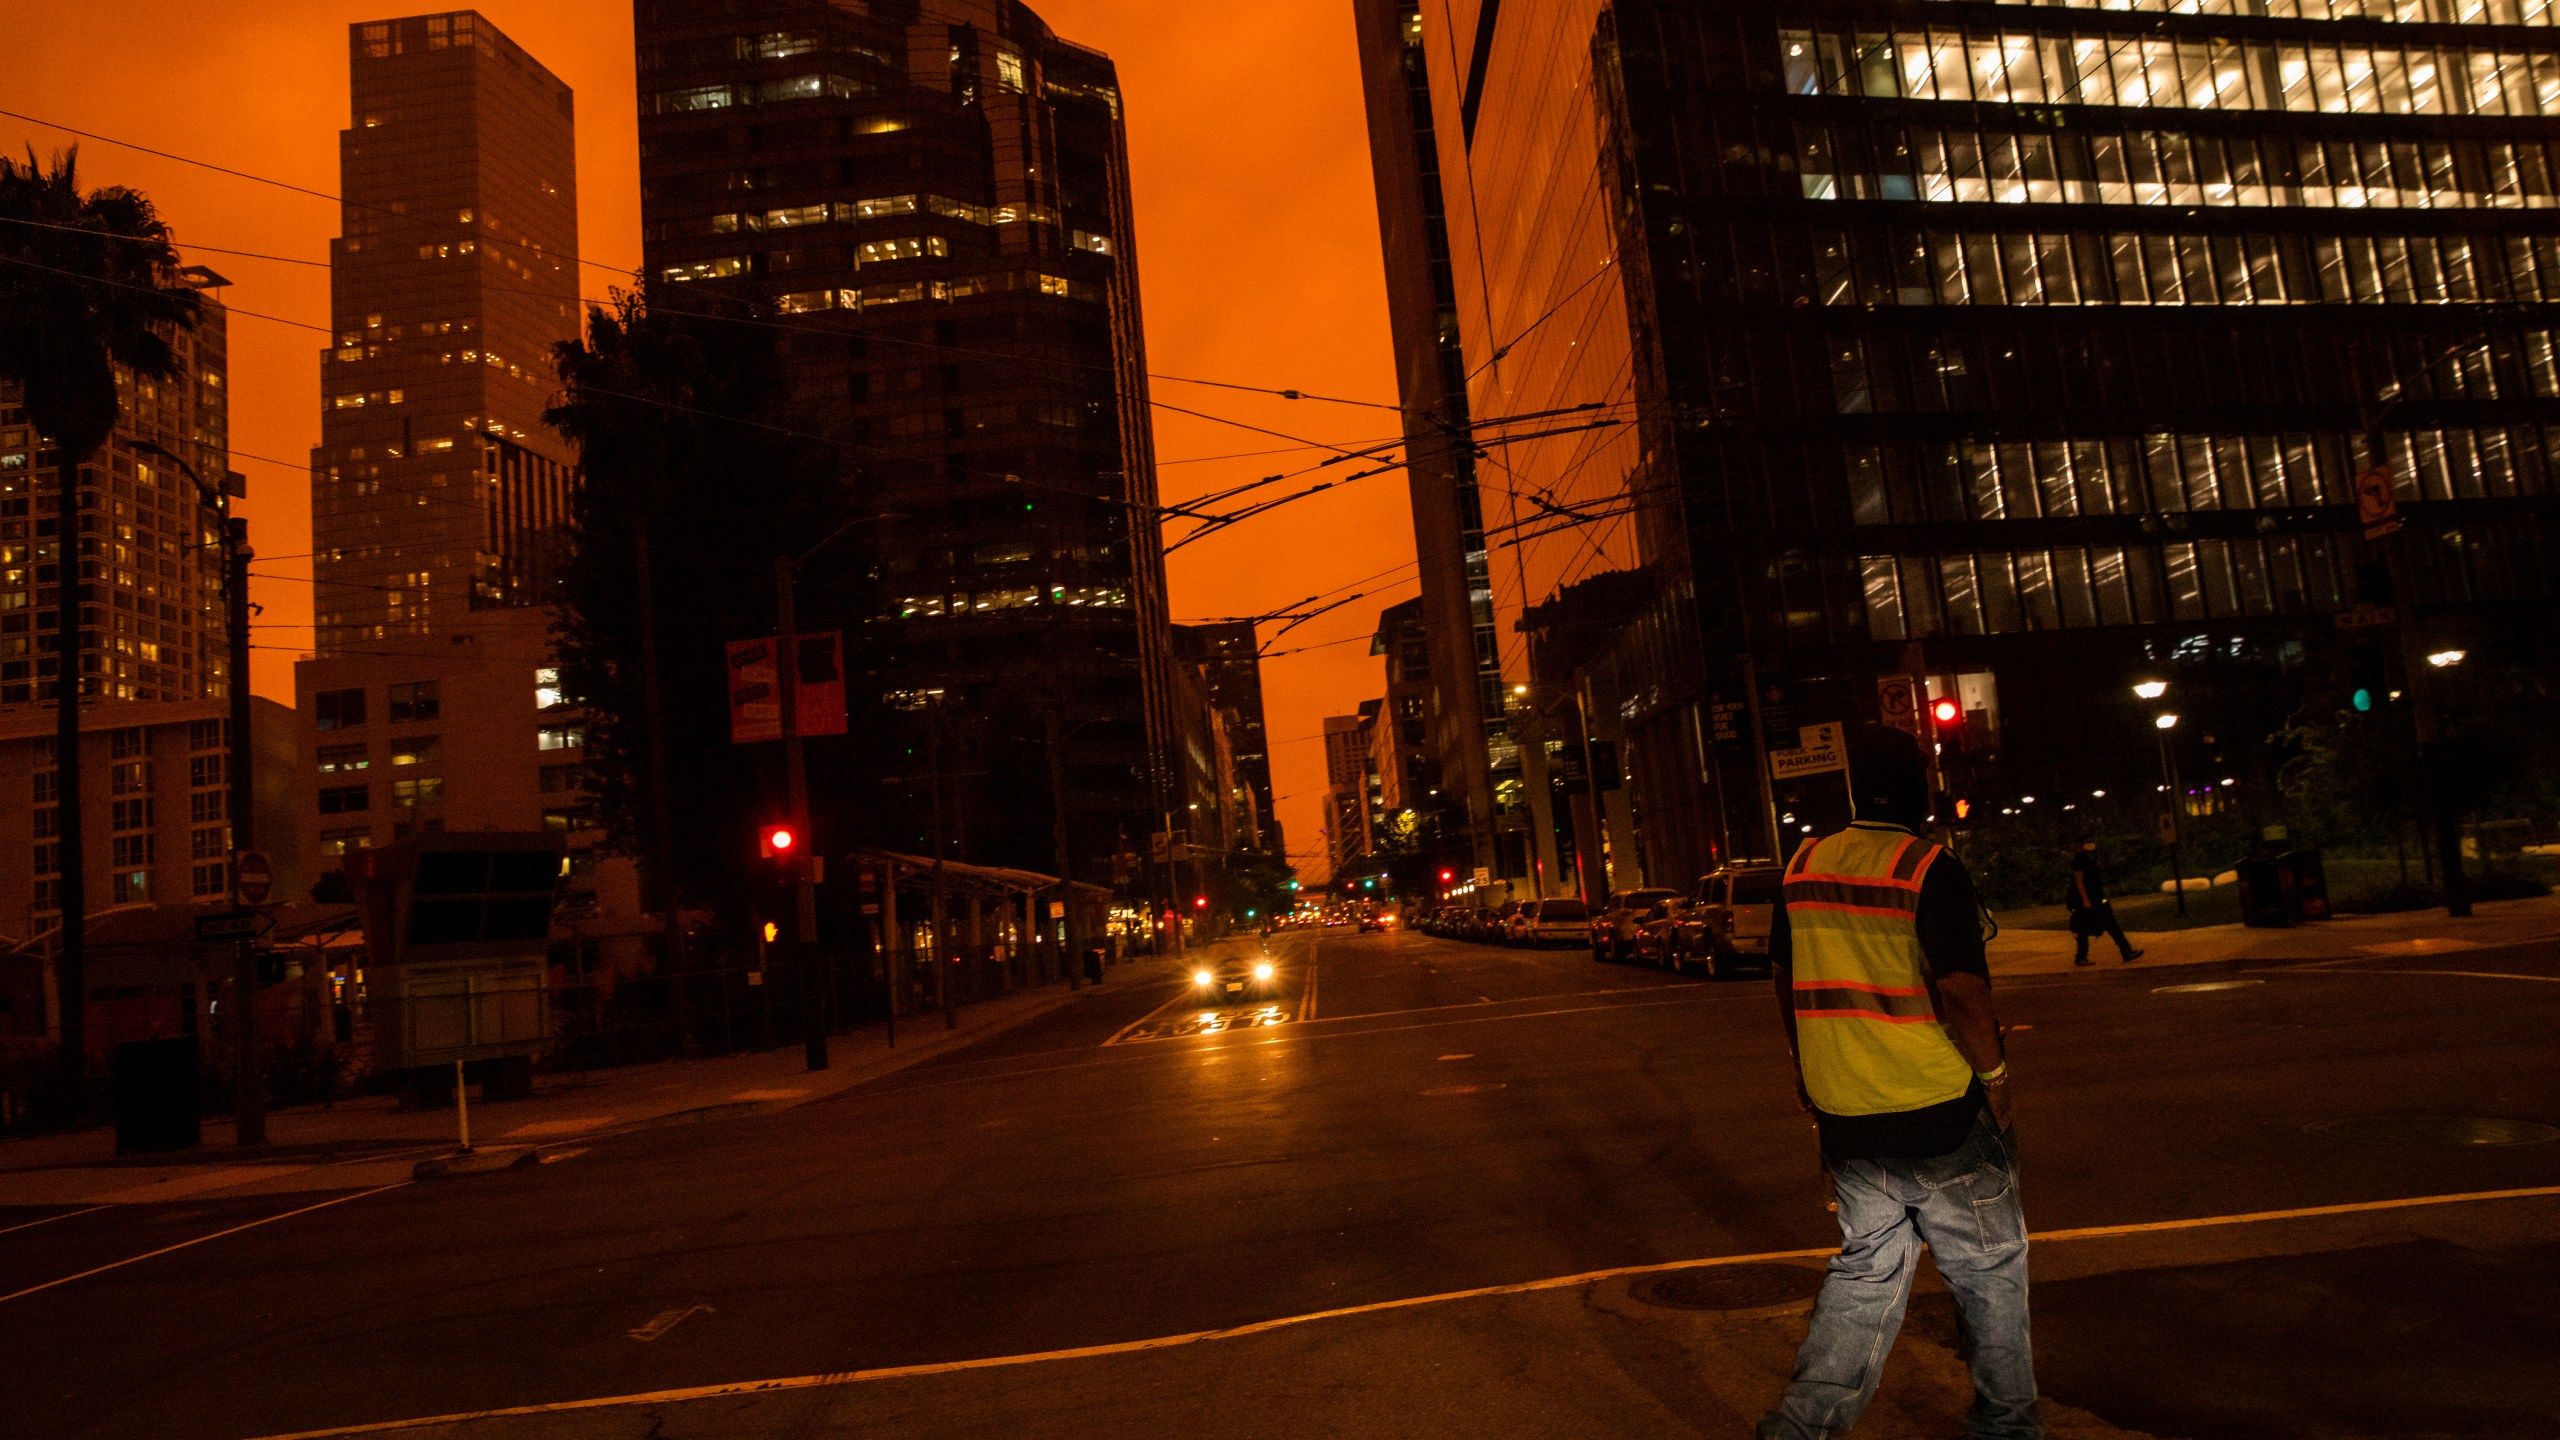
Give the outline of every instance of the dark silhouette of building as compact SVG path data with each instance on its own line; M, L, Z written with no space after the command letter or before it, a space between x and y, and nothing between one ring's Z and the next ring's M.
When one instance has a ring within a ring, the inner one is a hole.
M891 698L934 732L949 786L951 855L1044 870L1058 862L1045 807L1021 802L1062 782L1071 874L1087 881L1146 874L1146 845L1176 801L1176 735L1121 99L1110 60L1055 36L1029 8L1003 0L854 7L755 0L714 8L648 0L636 5L646 280L653 305L710 310L713 297L757 304L792 331L785 344L798 401L848 452L876 524L881 589L891 598ZM899 837L901 849L930 849L922 833Z
M1363 6L1378 151L1416 143L1427 114L1453 304L1424 312L1418 276L1440 252L1396 237L1426 203L1420 166L1380 167L1409 407L1449 414L1449 371L1415 363L1455 329L1469 414L1586 416L1597 427L1510 445L1472 429L1506 702L1532 809L1550 809L1539 771L1588 740L1613 740L1628 783L1605 807L1611 884L1683 882L1722 857L1778 854L1821 813L1820 786L1773 780L1764 755L1815 722L1884 717L1937 739L1942 778L1988 809L2073 791L2153 794L2158 736L2130 681L2169 678L2183 746L2268 734L2346 661L2360 602L2390 601L2413 639L2548 664L2538 626L2553 596L2556 368L2547 307L2560 296L2560 79L2548 16L2509 4L2030 5L1857 8L1590 1L1535 7ZM2369 541L2356 517L2356 478L2384 466L2407 529ZM1468 545L1464 518L1416 503L1425 558ZM1409 34L1427 95L1396 97L1383 40ZM1915 717L1911 697L1954 702L1946 725ZM2240 786L2272 782L2265 768L2219 770ZM1532 823L1544 859L1558 819Z
M1226 727L1235 781L1248 791L1250 802L1249 847L1279 858L1285 854L1281 828L1273 808L1274 793L1270 768L1258 646L1253 625L1247 621L1174 626L1173 635L1176 654L1201 669L1209 705L1226 713Z

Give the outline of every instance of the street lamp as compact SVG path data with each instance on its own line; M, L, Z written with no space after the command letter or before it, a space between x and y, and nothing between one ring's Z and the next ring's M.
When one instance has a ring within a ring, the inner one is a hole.
M2425 657L2429 665L2438 669L2445 669L2460 664L2465 660L2467 652L2460 649L2448 649L2430 653Z
M2180 811L2183 803L2183 793L2170 736L2180 720L2174 712L2163 712L2155 717L2154 724L2158 733L2162 770L2170 800L2166 814L2176 912L2182 917L2187 913L2182 871Z
M2147 701L2162 698L2168 688L2167 682L2158 680L2147 680L2135 684L2132 688L2134 694L2139 698Z

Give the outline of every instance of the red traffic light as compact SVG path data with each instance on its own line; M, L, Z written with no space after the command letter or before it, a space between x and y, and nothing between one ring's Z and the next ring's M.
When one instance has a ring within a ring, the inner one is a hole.
M1452 883L1456 877L1453 869L1443 869L1438 876L1442 884Z
M1195 909L1204 909L1208 907L1209 902L1207 897L1195 897Z
M1940 698L1931 705L1931 714L1936 723L1943 725L1957 724L1961 717L1961 709L1957 701L1951 698Z
M759 833L760 853L765 858L785 857L792 854L800 840L792 826L782 824L762 826Z

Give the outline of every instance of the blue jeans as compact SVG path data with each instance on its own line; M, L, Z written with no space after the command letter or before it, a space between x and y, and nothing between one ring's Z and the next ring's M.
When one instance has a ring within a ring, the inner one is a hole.
M1958 1305L1963 1348L1977 1395L1967 1421L1972 1440L2040 1440L2042 1434L2029 1337L2027 1242L2013 1144L1984 1112L1964 1145L1949 1155L1917 1160L1847 1160L1832 1166L1843 1250L1831 1263L1785 1396L1758 1426L1759 1440L1820 1440L1849 1431L1871 1400L1904 1316L1924 1240Z

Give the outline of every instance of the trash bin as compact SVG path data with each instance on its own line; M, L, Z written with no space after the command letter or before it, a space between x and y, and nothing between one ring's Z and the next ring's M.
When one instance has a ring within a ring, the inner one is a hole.
M2283 890L2283 871L2276 861L2255 857L2242 860L2235 866L2242 923L2251 928L2284 928L2294 920Z
M201 1143L198 1040L193 1035L122 1043L115 1045L112 1058L114 1107L118 1153L168 1152L192 1148Z
M2291 918L2298 921L2317 921L2332 918L2326 890L2323 857L2319 850L2306 848L2287 852L2276 859L2285 905Z

